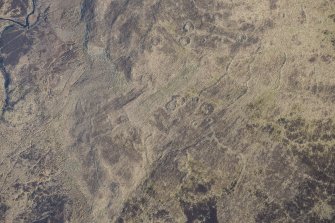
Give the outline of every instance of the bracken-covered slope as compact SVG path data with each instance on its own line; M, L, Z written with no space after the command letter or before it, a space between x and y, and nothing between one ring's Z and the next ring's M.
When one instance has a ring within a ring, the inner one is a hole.
M335 220L335 0L327 0L70 0L0 0L0 109L0 222L28 223L189 222L268 223L272 222L331 223Z

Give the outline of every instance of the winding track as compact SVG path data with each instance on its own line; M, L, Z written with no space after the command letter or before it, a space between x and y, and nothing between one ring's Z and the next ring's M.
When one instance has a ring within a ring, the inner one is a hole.
M4 79L4 83L5 97L4 104L2 109L1 116L2 117L5 112L11 108L10 96L9 87L11 83L11 77L10 73L6 70L6 68L4 64L4 58L0 57L0 72L1 72ZM6 30L14 25L17 25L24 29L28 29L30 28L29 17L35 14L36 4L36 0L32 0L32 5L33 7L31 12L27 14L24 24L20 22L10 18L4 18L0 17L0 22L3 21L11 22L11 24L10 24L4 28L2 33L1 32L0 35L0 40L3 32L7 31ZM1 53L1 48L0 51Z
M25 24L22 23L13 19L9 18L4 18L0 17L0 21L8 21L17 25L18 25L23 28L29 28L30 24L29 23L29 17L32 15L34 15L36 7L36 0L32 0L32 4L33 8L31 12L29 13L28 14L25 19ZM14 24L12 24L6 27L5 28L5 29L10 26Z

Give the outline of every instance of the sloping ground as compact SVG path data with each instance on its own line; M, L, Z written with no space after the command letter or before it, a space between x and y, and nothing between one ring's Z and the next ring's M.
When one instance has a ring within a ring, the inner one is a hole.
M15 1L0 0L1 109L0 140L0 222L54 223L67 222L209 222L265 222L335 222L335 75L335 2L331 0L268 0L236 0L57 0Z

